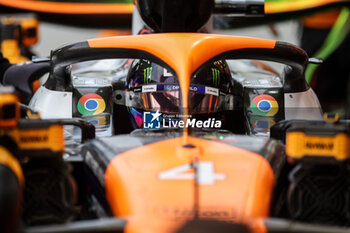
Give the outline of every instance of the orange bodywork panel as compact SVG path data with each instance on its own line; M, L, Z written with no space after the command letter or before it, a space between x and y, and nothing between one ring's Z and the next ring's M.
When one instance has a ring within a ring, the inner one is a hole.
M146 229L153 230L156 226L157 230L175 228L185 221L197 215L204 218L213 218L226 221L243 221L247 218L267 217L269 213L270 202L273 190L274 178L272 169L267 161L260 155L238 148L212 141L192 137L188 137L188 142L195 148L184 148L183 143L182 137L159 142L145 146L120 154L113 159L106 170L105 179L106 197L115 216L126 218L131 221L127 228L129 232L137 232L139 227L147 225L142 231ZM196 175L193 166L198 168Z
M282 13L284 12L286 13L292 11L298 11L310 8L318 7L327 4L339 2L344 2L344 0L294 0L288 2L284 1L278 2L265 2L265 13L268 14Z
M54 13L67 14L131 14L133 10L133 4L115 4L93 3L81 3L53 2L49 2L33 0L0 0L0 5L21 9L40 12Z
M317 29L328 29L332 28L338 17L340 12L340 10L334 10L325 12L321 13L318 13L313 15L309 17L304 18L303 21L302 20L304 26Z
M18 160L5 148L1 146L0 147L0 164L4 165L11 169L12 172L16 175L20 185L23 188L25 184L25 181L22 169L20 164Z
M187 109L187 104L188 90L191 74L205 62L214 57L227 51L250 48L262 48L273 49L277 41L245 37L236 37L210 34L188 33L168 33L166 34L152 34L136 36L129 36L104 38L88 40L89 46L92 48L112 48L139 49L150 53L156 56L172 67L179 77L180 85L182 92L183 108Z

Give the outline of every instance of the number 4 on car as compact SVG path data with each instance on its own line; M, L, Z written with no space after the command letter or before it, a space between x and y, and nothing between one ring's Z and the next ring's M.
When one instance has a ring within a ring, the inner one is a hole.
M217 181L226 179L226 174L220 173L215 173L214 166L213 162L206 161L204 162L199 162L186 164L169 169L158 174L158 178L162 180L191 180L196 179L197 184L202 185L212 185ZM197 169L197 174L195 173Z

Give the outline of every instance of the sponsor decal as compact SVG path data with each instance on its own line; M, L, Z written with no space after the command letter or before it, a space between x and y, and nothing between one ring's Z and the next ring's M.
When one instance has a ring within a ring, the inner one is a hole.
M319 142L306 142L306 148L310 149L325 150L333 150L334 146L334 143L332 142L325 143Z
M156 92L157 90L157 85L143 85L142 88L142 92Z
M47 142L48 140L48 136L46 135L31 135L29 136L20 136L20 140L22 143L43 142Z
M151 82L152 76L152 67L146 67L148 68L144 69L144 84L149 84L147 83Z
M153 85L142 85L142 87L136 87L132 89L134 93L138 92L142 92L145 93L161 91L180 91L180 85L176 84L155 84ZM191 85L188 89L192 92L207 94L218 96L219 96L220 93L218 88L211 87L198 85ZM222 96L226 94L222 92Z
M251 101L250 108L253 113L257 115L264 116L273 116L277 113L279 108L278 103L275 98L269 95L258 95Z
M202 93L206 93L206 88L205 86L195 85L191 85L189 88L190 91L193 92ZM213 89L215 89L214 87Z
M142 92L142 88L140 87L137 87L133 88L133 90L135 93L138 92Z
M213 83L215 87L218 87L220 83L220 73L219 69L215 68L212 68Z
M96 94L86 94L79 99L77 106L79 113L81 113L83 115L96 115L101 113L105 111L106 105L104 100L100 95Z
M235 209L229 207L217 206L208 207L206 206L201 206L201 208L197 211L191 208L183 206L172 206L174 207L168 206L161 206L153 208L156 214L156 215L162 218L171 219L183 219L194 218L196 215L202 218L216 219L229 220L237 220L237 211L235 211Z
M181 88L180 87L179 85L164 85L164 91L177 91Z
M205 90L205 94L209 94L217 96L219 96L219 90L217 88L207 87L206 85Z

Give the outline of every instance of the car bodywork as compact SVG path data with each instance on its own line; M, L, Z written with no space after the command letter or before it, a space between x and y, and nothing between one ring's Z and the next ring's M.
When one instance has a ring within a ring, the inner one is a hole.
M243 105L247 128L246 133L255 134L250 105L253 99L257 96L265 94L274 96L277 100L280 107L276 116L275 122L285 119L303 119L307 114L310 119L321 120L322 116L317 98L303 79L303 68L308 62L308 58L304 52L286 43L269 40L224 36L208 34L158 34L156 35L145 35L141 37L124 37L112 39L98 39L85 42L58 49L52 54L53 68L48 81L34 96L30 103L30 107L41 112L44 118L50 118L57 116L65 118L74 116L72 103L74 99L74 77L79 77L79 73L73 75L65 69L70 65L85 61L101 59L130 58L150 58L178 75L180 74L173 68L174 64L188 67L186 71L182 76L186 75L186 81L179 79L181 88L188 84L189 78L204 62L217 59L251 59L273 61L289 65L293 68L285 68L284 79L271 73L267 73L262 69L257 68L252 72L248 71L242 71L238 74L233 73L233 78L237 77L236 84L242 88L238 97ZM275 85L268 82L262 85L253 85L260 80L255 80L254 77L259 77L264 74L266 80L275 78L279 84ZM188 90L184 89L182 109L187 109L187 100ZM124 82L127 67L117 72L124 74L115 81ZM238 71L234 62L230 68L234 71ZM257 115L255 117L265 120L270 118ZM215 47L212 51L207 51L207 47ZM159 59L160 54L165 57L165 61ZM143 40L143 44L139 45L139 40ZM134 42L136 47L130 47ZM155 40L158 47L154 47ZM85 75L80 75L83 80Z
M114 229L129 232L165 232L174 231L193 218L206 218L231 222L242 222L249 225L254 232L276 232L280 230L270 216L288 218L286 189L292 185L288 179L288 174L293 166L288 161L283 144L273 139L234 135L227 131L198 129L183 129L137 130L128 135L120 135L96 139L82 145L79 149L65 155L65 160L71 163L79 175L75 177L82 191L83 200L92 199L90 202L82 201L85 205L94 207L97 218L112 216L126 220L126 225L120 221ZM271 40L206 34L186 33L171 33L136 36L95 39L62 47L53 52L51 57L52 67L49 78L44 88L64 93L72 91L71 75L68 68L73 63L95 59L118 58L145 58L163 65L178 76L181 89L181 113L185 120L188 113L188 96L191 75L203 64L216 58L231 59L243 58L272 60L287 64L284 75L283 90L289 95L309 91L303 75L309 57L302 50L292 45ZM28 231L48 231L58 226L28 227ZM290 225L280 220L276 220L281 228L293 232ZM72 222L83 229L87 223ZM62 226L61 230L70 231ZM316 233L319 228L312 228Z

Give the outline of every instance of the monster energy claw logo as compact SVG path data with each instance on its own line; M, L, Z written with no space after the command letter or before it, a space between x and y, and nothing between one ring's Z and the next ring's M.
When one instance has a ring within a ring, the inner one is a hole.
M151 82L152 74L152 67L147 67L149 68L144 69L144 83L147 84L150 82Z
M214 87L218 87L220 82L220 71L216 68L212 68L213 82L213 84L216 86Z

